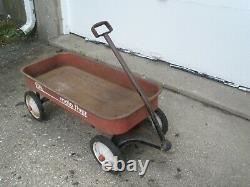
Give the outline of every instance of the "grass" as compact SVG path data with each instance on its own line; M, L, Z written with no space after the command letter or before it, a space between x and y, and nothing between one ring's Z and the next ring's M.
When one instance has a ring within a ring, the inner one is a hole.
M3 19L5 20L0 20L0 45L2 45L2 46L7 44L10 43L25 39L25 37L26 37L22 31L18 30L17 24L12 20L10 19Z

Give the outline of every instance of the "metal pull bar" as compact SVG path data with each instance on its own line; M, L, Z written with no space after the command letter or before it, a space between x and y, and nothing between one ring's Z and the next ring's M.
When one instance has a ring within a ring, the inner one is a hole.
M153 124L161 141L161 147L164 151L167 144L164 134L163 136L163 134L160 126L153 110L147 96L146 95L144 91L139 85L137 81L134 77L132 73L127 65L125 61L115 46L112 40L109 35L110 32L106 33L104 33L99 36L103 36L111 48L114 54L117 58L128 77L143 101L149 114ZM93 31L97 26L106 25L110 25L108 22L104 21L96 24L92 27L92 31L96 37L95 31L94 33Z

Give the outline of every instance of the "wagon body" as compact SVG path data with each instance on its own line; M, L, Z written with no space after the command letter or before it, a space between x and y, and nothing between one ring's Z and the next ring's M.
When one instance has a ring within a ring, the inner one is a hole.
M23 68L22 71L25 76L27 86L33 91L48 99L52 102L70 112L78 116L83 120L89 123L105 134L110 135L119 135L127 132L138 124L143 120L148 117L148 113L146 107L125 73L121 69L87 57L83 57L72 53L61 53L36 62ZM158 95L160 94L161 88L157 83L134 76L145 92L149 100L153 110L156 110L158 106Z

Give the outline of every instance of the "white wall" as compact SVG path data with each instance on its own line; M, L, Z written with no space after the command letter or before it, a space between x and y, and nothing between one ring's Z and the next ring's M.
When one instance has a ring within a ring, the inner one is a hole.
M164 60L214 76L245 86L250 87L250 0L148 0L128 0L124 1L110 0L76 0L72 1L68 0L62 0L64 22L65 28L65 33L70 32L90 38L94 39L90 29L93 24L101 20L108 20L112 25L114 30L111 36L118 46L136 51L146 55L157 56Z

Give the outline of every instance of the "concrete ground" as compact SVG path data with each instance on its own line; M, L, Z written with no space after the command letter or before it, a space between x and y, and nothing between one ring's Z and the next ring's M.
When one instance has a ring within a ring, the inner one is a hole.
M140 177L136 172L125 172L120 175L115 175L103 172L94 159L89 148L89 140L98 133L89 126L84 124L80 120L49 103L45 104L46 116L46 121L40 122L33 120L26 110L23 101L23 95L26 90L23 77L19 71L21 67L40 57L59 52L59 49L39 42L26 42L18 44L12 44L0 49L0 158L0 186L68 186L72 185L87 186L97 185L102 186L116 185L125 186L250 186L250 122L246 120L229 114L165 89L160 96L159 101L160 106L168 117L170 126L167 135L174 147L167 153L139 144L129 146L122 151L128 159L151 159L149 167L144 177Z

